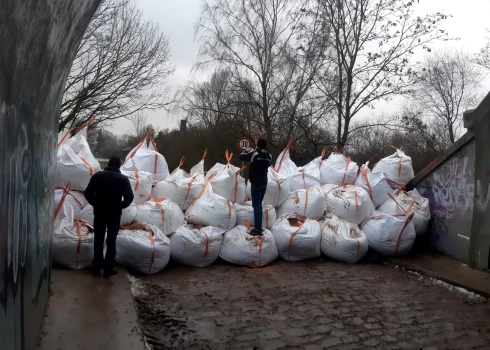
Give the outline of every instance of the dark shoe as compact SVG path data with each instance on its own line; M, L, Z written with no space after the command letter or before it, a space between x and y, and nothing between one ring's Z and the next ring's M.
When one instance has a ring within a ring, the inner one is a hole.
M103 276L106 277L110 277L118 274L118 269L116 268L115 268L108 270L104 270L104 272Z
M92 270L92 274L96 276L100 276L101 268L99 267L95 267L93 266L91 270Z
M249 234L253 236L261 236L263 235L262 230L258 231L260 230L254 228L254 229L251 230Z

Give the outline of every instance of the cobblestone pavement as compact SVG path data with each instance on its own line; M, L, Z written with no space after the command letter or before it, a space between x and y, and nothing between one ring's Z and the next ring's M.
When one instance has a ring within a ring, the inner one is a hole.
M405 271L374 263L348 265L320 259L301 263L289 263L280 261L261 269L242 268L218 262L212 266L204 269L169 266L161 273L150 277L131 276L132 287L143 331L152 347L156 349L303 349L307 350L330 349L490 349L490 307L485 299L473 298L437 285L425 279L421 280Z

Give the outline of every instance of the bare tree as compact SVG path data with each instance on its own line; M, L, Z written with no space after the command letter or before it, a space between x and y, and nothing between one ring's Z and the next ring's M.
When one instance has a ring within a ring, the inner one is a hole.
M169 104L169 89L166 85L167 78L174 72L174 68L170 63L170 51L167 37L162 33L157 25L143 19L133 0L106 0L102 4L89 26L80 45L67 82L61 108L61 118L59 124L59 130L83 124L92 116L96 117L93 126L107 123L145 109L161 109Z
M415 1L395 0L317 0L324 19L328 24L323 27L328 29L330 34L329 39L328 53L323 74L317 80L317 87L336 107L336 129L337 147L341 148L347 143L352 120L365 108L373 107L373 103L382 100L386 100L395 95L402 95L410 92L417 78L411 57L417 49L431 50L426 46L435 40L447 38L446 32L440 28L441 21L447 17L443 14L439 13L422 16L416 16L413 8Z
M480 97L478 92L482 78L478 68L471 62L471 58L465 53L461 51L447 50L445 51L437 52L427 57L425 60L420 82L414 96L416 102L433 124L437 125L444 134L447 142L454 143L459 136L462 122L462 113L467 109L476 106Z
M486 37L486 41L487 41L483 48L481 49L477 56L475 60L475 63L488 70L490 70L490 30L487 30Z
M139 112L129 117L129 118L131 122L131 129L132 135L133 135L138 138L141 138L147 133L148 129L148 119L143 113Z

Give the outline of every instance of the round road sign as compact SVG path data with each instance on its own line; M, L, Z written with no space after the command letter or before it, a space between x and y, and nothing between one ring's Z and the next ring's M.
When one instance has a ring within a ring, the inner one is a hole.
M237 145L239 150L243 151L246 150L251 147L251 140L245 137L243 137L239 139Z

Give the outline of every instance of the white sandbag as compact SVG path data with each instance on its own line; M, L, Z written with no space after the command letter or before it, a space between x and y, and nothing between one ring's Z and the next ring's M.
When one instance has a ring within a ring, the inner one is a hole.
M186 212L187 223L204 226L212 226L227 230L233 228L236 224L237 217L235 209L231 201L214 193L210 182L215 175L213 175L207 179L200 194Z
M308 219L303 216L295 214L288 214L280 217L271 229L279 254L283 259L291 261L297 261L314 258L320 256L320 250L321 230L320 225L317 221Z
M393 194L393 189L390 185L384 173L374 173L370 171L368 167L368 162L360 168L360 173L356 180L355 185L364 189L368 192L372 201L376 208L377 208L382 204L389 198L389 194Z
M200 194L204 185L204 174L201 173L188 177L181 171L177 171L165 179L156 183L152 190L152 196L155 198L164 198L170 200L178 205L183 210L187 210L188 208Z
M163 155L158 152L156 145L151 135L147 134L143 140L128 154L122 168L123 170L130 171L134 169L150 172L153 176L153 184L164 179L169 176L168 165ZM148 140L150 141L148 145Z
M413 224L417 235L422 235L427 232L427 228L431 215L430 216L429 200L421 196L417 190L415 190L408 193L401 191L394 195L390 195L388 199L380 206L378 210L390 215L395 215L401 210L408 215L414 213Z
M316 186L310 188L291 192L285 202L278 207L276 211L279 217L286 214L299 214L314 220L318 220L324 217L327 207L327 205L325 197L320 186Z
M394 188L405 186L409 180L410 180L414 177L414 173L412 165L411 157L407 156L401 149L396 149L395 147L396 151L393 155L383 158L373 167L372 173L384 173L390 181L390 185Z
M237 224L243 225L246 219L251 225L251 226L255 226L254 212L251 201L247 201L241 204L236 203L234 206L236 211L237 219ZM269 229L273 226L277 219L276 212L275 208L270 205L263 204L262 207L263 216L262 217L262 227Z
M327 218L322 225L322 230L321 249L322 253L332 259L339 260L348 263L357 263L367 252L369 247L367 238L357 225L344 220L334 215L330 218Z
M357 178L358 170L358 165L349 158L340 153L332 153L326 160L322 161L320 169L320 179L323 184L348 185L353 184Z
M219 256L221 245L225 231L219 228L210 226L204 227L196 226L190 224L179 227L170 237L171 249L171 257L176 261L187 266L200 267L208 266L215 262Z
M282 175L278 173L271 167L269 167L268 172L268 181L266 193L264 197L263 203L269 205L276 207L280 206L287 198L290 192L291 192L289 178ZM246 191L248 199L251 199L251 186L250 182L248 182Z
M138 210L136 205L130 205L128 208L122 209L122 212L120 221L120 225L122 226L131 224L136 218L137 212ZM76 216L78 218L86 222L93 226L94 224L94 214L93 207L89 204L83 208Z
M87 223L79 219L73 219L73 216L67 215L60 221L55 230L51 247L53 265L56 265L73 269L82 269L91 266L94 255L93 247L94 243L93 227Z
M88 144L84 136L79 133L60 145L57 152L57 164L54 178L55 186L58 187L65 187L71 182L71 190L83 191L86 189L92 175L101 170L99 162L94 157L91 152Z
M244 170L245 166L236 172L234 172L230 166L217 173L212 179L211 183L213 190L216 194L229 200L233 203L243 203L246 199L246 188L245 179L239 174Z
M168 264L170 257L170 240L156 226L141 222L137 222L127 229L120 230L116 242L116 248L117 252L115 260L122 265L131 270L146 274L152 274L161 271Z
M279 174L284 175L282 176L290 177L299 173L298 167L296 165L290 158L289 150L292 145L293 141L292 139L281 153L277 159L275 164L275 168Z
M137 206L136 220L144 223L148 223L154 225L166 235L168 236L175 232L177 228L185 224L184 214L181 208L175 203L167 199L162 200L160 199L149 201L141 205Z
M197 176L199 175L202 176L203 181L205 176L204 171L204 164L207 153L207 149L205 149L201 161L191 168L190 173L189 172L190 177Z
M239 225L224 234L224 236L219 256L224 260L237 265L252 267L263 267L278 258L278 252L272 233L268 230L264 228L263 236L253 236L249 235L250 229L243 225Z
M392 216L376 210L360 227L367 237L370 248L379 253L386 256L401 256L407 254L411 249L414 243L416 237L416 233L412 222L413 214L409 216L402 214L397 214L400 216Z
M54 205L55 211L55 216L62 215L61 207L61 206L66 205L72 207L75 218L83 208L88 205L88 203L83 193L84 192L72 191L69 190L70 186L67 188L55 188L55 201Z
M217 174L223 171L228 168L230 168L234 173L238 172L240 168L234 166L230 163L233 156L233 153L229 153L227 149L225 155L225 159L226 157L227 164L216 163L206 174L206 179L210 177L215 174Z
M312 187L319 186L321 185L321 181L313 176L305 172L301 172L289 177L290 187L290 191L294 191L302 189L307 189Z
M335 215L349 222L359 225L371 215L375 208L371 200L367 191L360 187L350 185L346 186L342 186L336 187L324 186L323 190L325 194L327 202L327 216Z
M153 176L150 172L144 171L139 171L135 168L130 171L121 170L122 174L128 177L133 191L134 197L133 203L137 205L143 203L147 201L151 198L151 194L153 181Z
M311 176L321 182L320 179L321 179L321 175L320 168L327 149L323 149L321 154L322 155L318 157L312 160L312 161L301 168L298 168L299 171Z

